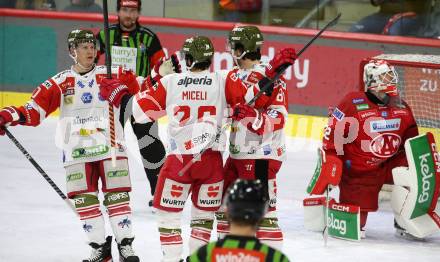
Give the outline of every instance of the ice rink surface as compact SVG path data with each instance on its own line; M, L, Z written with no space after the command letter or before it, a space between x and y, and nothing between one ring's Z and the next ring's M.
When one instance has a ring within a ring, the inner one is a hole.
M57 262L62 261L81 261L89 255L89 248L79 220L9 139L5 136L0 139L0 261L16 262L31 261ZM329 238L327 248L323 243L323 239L320 233L304 230L302 200L306 196L305 190L315 166L317 142L297 139L287 139L288 159L284 163L278 177L278 206L280 222L285 238L283 250L292 261L401 261L440 261L440 234L435 235L422 242L414 242L394 237L393 218L389 202L382 202L378 212L370 214L367 224L367 238L359 242L351 242ZM142 261L160 261L161 255L159 237L156 226L155 217L146 204L150 198L148 182L140 163L140 158L134 136L127 134L133 190L131 194L133 215L133 223L135 235L134 248ZM61 152L55 145L56 118L49 118L40 127L13 127L11 131L61 189L65 192L65 179L61 159ZM189 209L186 207L182 221L184 241L188 240L189 224ZM115 242L113 248L114 260L119 261ZM160 133L165 133L162 125ZM108 226L107 233L111 232Z

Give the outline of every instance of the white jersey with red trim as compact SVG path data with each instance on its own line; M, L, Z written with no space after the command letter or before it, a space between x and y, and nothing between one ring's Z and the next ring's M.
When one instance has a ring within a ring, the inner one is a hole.
M285 82L279 79L275 85L274 90L271 97L263 104L256 103L255 107L261 112L262 116L265 120L264 135L259 135L251 131L240 122L234 121L231 129L229 150L231 159L272 159L281 161L285 159L285 135L283 129L288 116L287 105L287 99L288 95ZM249 70L234 68L231 72L235 72L248 88L256 87L258 82L265 77L265 64L255 64L253 68ZM253 97L253 92L247 92L246 97L246 102L250 101Z
M106 66L96 66L93 70L83 75L79 74L72 69L63 71L41 84L34 92L31 99L26 105L19 108L19 110L26 118L24 125L37 126L50 114L60 108L60 114L59 124L57 128L56 144L63 149L63 161L65 166L80 163L98 161L111 157L110 127L109 116L109 105L106 100L102 99L99 94L99 83L106 75ZM115 139L117 148L117 157L126 157L123 129L119 121L119 108L114 108ZM113 66L112 71L113 77L116 77L118 73L118 68Z
M230 115L228 108L238 103L243 103L246 88L241 81L237 78L236 74L227 71L211 72L206 70L199 72L189 72L177 74L177 73L165 76L152 87L137 95L134 100L133 107L133 116L137 122L142 122L154 120L166 114L168 117L168 150L170 154L194 154L198 153L212 141L217 133L225 123L226 117ZM226 137L224 133L216 140L214 144L208 147L218 151L223 151L226 143Z

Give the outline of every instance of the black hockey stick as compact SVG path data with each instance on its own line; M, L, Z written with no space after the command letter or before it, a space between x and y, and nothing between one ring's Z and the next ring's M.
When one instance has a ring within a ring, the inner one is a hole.
M194 155L190 162L189 162L179 171L178 175L181 176L197 161L199 160L200 156L214 144L220 137L223 132L230 126L226 124L218 131L213 139L198 153ZM291 64L283 64L278 70L277 74L264 85L259 91L246 105L251 105L276 81L277 81L290 65ZM341 16L341 12L327 24L297 53L297 59L316 39L320 37L323 32L327 30L327 28L336 24Z
M41 167L33 158L21 144L8 129L5 128L4 130L6 134L11 140L15 145L39 172L43 177L50 185L72 210L75 214L77 214L75 208L72 203L67 197L55 183L46 173Z
M111 69L111 56L110 49L109 32L108 11L108 7L107 0L103 0L103 11L104 25L105 47L105 61L107 72L107 78L110 79L112 78ZM114 110L113 105L109 104L110 137L111 143L111 152L112 164L114 168L116 165L116 146L115 131L114 114Z

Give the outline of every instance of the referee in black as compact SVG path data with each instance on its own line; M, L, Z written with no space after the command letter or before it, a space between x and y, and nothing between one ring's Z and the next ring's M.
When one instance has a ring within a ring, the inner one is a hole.
M132 70L137 76L147 77L158 60L165 56L160 42L157 36L149 29L140 25L138 21L141 8L141 0L117 0L118 23L114 24L109 27L109 40L112 59L112 65L119 65ZM158 131L158 126L156 122L144 124L135 123L132 117L131 123L138 142L145 172L150 184L151 191L151 195L154 196L158 175L164 161L166 152L163 143L159 140ZM105 54L105 39L104 30L101 30L97 36L99 44L99 54ZM149 200L149 206L152 206L152 200Z

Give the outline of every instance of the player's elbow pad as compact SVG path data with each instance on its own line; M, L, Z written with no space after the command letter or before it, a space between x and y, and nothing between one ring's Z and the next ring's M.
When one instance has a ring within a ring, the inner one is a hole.
M343 164L341 160L335 155L337 154L327 152L320 148L318 151L318 162L313 176L309 184L307 189L307 193L312 194L323 194L329 185L336 186L338 185L341 179L342 173Z

